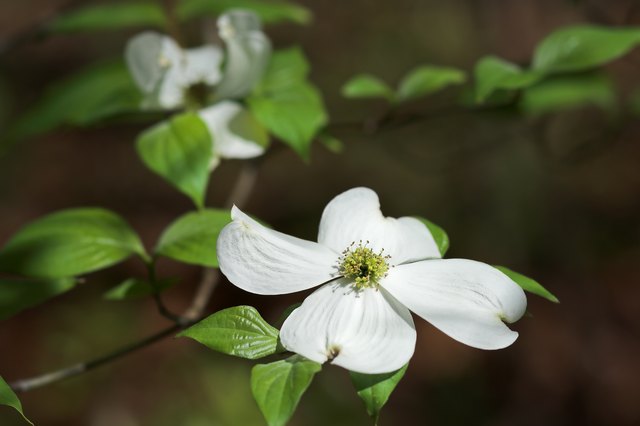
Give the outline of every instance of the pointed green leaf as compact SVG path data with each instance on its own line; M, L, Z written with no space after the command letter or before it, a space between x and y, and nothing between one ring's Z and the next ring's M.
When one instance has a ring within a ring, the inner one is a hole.
M536 115L588 105L594 105L606 110L613 110L616 105L616 92L613 82L606 76L598 74L590 74L575 76L561 76L545 80L525 90L522 95L519 105L522 110L531 115Z
M374 420L377 423L380 413L380 411L387 401L393 391L406 372L408 365L394 372L379 374L366 374L350 372L351 378L358 395L364 402L367 412Z
M217 209L208 209L197 212L189 213L179 218L165 230L160 238L155 251L160 255L168 257L181 262L208 267L218 267L216 252L216 244L217 238L222 228L231 221L229 210Z
M476 98L476 102L483 102L492 94L496 91L502 89L512 90L524 88L533 85L545 75L541 72L524 70L514 64L500 58L493 56L486 56L479 60L475 67L474 71Z
M238 306L219 311L213 314L180 333L177 337L189 337L216 351L235 356L250 359L259 359L277 352L279 331L267 323L260 315L256 309L250 306Z
M253 367L251 377L251 388L255 399L269 426L284 426L293 414L303 394L309 386L315 374L321 370L321 365L296 355L289 358L268 364L259 364Z
M177 12L180 19L185 20L191 19L197 17L211 15L218 15L223 13L230 9L236 8L249 9L258 15L264 24L280 23L278 22L288 21L300 24L308 24L311 20L311 12L306 8L300 5L286 1L276 0L181 0L178 6Z
M129 278L106 292L103 296L104 299L114 301L135 299L151 295L156 291L152 285L152 284L147 281L135 278ZM177 280L173 279L163 279L156 282L157 292L162 292L177 283Z
M310 145L317 132L327 123L327 115L321 95L317 88L307 81L308 63L301 50L298 47L274 52L264 77L247 101L251 111L259 122L263 124L268 130L292 148L305 159L309 156Z
M422 217L416 216L414 217L421 221L429 230L436 243L436 244L441 255L443 258L449 247L449 238L447 234L444 229L432 222Z
M65 80L54 85L46 91L44 96L33 105L17 122L11 130L14 137L21 138L43 133L62 125L86 126L119 114L138 111L142 97L138 89L135 85L123 61L118 61L98 64L81 71Z
M34 424L24 415L21 402L11 388L0 375L0 405L5 405L15 409L23 418L27 422L32 425Z
M16 233L0 252L0 271L44 278L62 278L84 274L114 265L134 254L146 257L141 241L132 229L121 217L110 211L98 208L80 208L61 211L45 216L26 226Z
M41 303L53 297L71 290L77 283L76 279L68 278L63 279L51 280L32 280L4 279L0 280L0 321L8 318L26 309Z
M564 72L584 70L602 65L626 54L640 43L640 28L605 27L588 25L580 25L564 28L554 32L544 39L537 47L534 54L532 67L536 70L542 70L546 72Z
M51 31L64 33L86 31L114 30L132 27L149 27L164 28L167 24L166 18L160 5L152 2L123 1L116 3L108 3L88 6L60 16L53 21L47 28Z
M396 101L402 102L421 97L434 93L452 85L460 85L466 81L466 75L464 71L455 68L425 65L411 70L400 82L396 95Z
M349 98L384 98L388 100L392 99L394 95L393 90L383 81L377 77L369 74L361 74L353 77L342 86L341 92L344 97Z
M195 114L187 113L176 116L149 129L140 135L137 141L137 150L144 163L153 171L164 178L183 193L189 196L198 207L202 207L209 178L209 169L212 157L212 142L208 129L201 119Z
M526 291L535 294L555 303L559 303L558 298L546 289L536 281L512 270L503 266L495 266L495 268L501 271L511 279L522 288Z

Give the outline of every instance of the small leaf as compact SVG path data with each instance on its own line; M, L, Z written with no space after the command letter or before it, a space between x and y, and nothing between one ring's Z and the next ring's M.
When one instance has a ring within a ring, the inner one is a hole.
M27 422L32 425L34 424L24 415L21 402L11 388L0 375L0 405L5 405L15 409L23 418Z
M452 85L458 85L466 82L466 76L464 71L455 68L424 65L416 68L409 72L402 80L399 85L396 96L397 101L402 102L421 97L434 93Z
M394 95L393 90L382 80L375 76L367 74L361 74L353 77L347 82L343 86L341 90L342 95L347 98L384 98L388 100L392 99Z
M278 330L267 323L252 306L238 306L218 311L180 333L177 337L189 337L216 351L235 356L250 359L258 359L276 353L278 346Z
M94 65L70 77L62 82L57 83L47 90L45 94L25 115L20 118L11 130L14 137L23 138L47 132L61 125L87 126L118 114L139 111L139 106L142 98L122 60Z
M0 271L44 278L62 278L84 274L114 265L135 253L144 258L146 254L139 238L126 222L119 216L110 211L98 208L80 208L61 211L45 216L26 226L16 233L0 252Z
M549 35L536 48L533 59L533 69L548 72L564 72L584 70L602 65L624 55L640 43L640 28L614 28L586 25L579 25L558 30Z
M558 298L546 289L536 281L512 270L503 266L493 266L502 272L506 275L522 288L526 291L535 294L555 303L559 303Z
M612 81L604 75L590 74L592 75L565 76L548 79L529 88L524 91L519 104L521 109L531 115L536 115L568 109L586 105L594 105L606 110L613 110L616 105L616 92Z
M8 318L26 309L39 304L53 297L71 290L77 283L76 279L68 278L53 280L32 280L4 279L0 280L0 321Z
M350 372L351 378L358 395L364 402L367 412L374 420L377 423L380 413L380 411L387 401L393 391L406 372L408 364L396 371L382 374L366 374Z
M218 267L216 252L216 240L223 227L231 221L229 210L215 209L208 209L197 212L189 213L179 218L166 229L160 238L155 251L160 255L168 257L181 262L208 267Z
M259 16L264 23L270 24L288 21L300 24L308 24L311 20L311 12L303 6L285 1L273 0L182 0L178 5L177 14L181 20L186 20L201 16L214 15L218 15L223 13L230 9L238 8L251 10Z
M124 2L88 6L63 15L57 18L49 25L48 29L53 32L60 32L64 33L86 31L114 30L132 27L149 27L164 28L167 24L166 18L160 5L150 2L122 1Z
M533 85L542 78L544 74L539 72L523 70L516 65L500 58L493 56L487 56L478 61L475 67L474 74L476 89L476 102L483 102L496 91L500 89L514 90L524 88Z
M333 136L325 133L321 133L323 134L318 135L318 140L331 152L335 154L341 154L344 150L344 143L340 140Z
M106 292L103 296L104 299L113 301L128 300L135 299L151 295L156 291L150 282L134 278L129 278ZM166 279L162 280L158 280L156 286L158 292L162 292L177 283L177 280L173 279Z
M268 68L263 78L247 101L251 111L259 122L263 124L268 130L292 148L305 159L309 156L310 145L317 132L327 123L327 114L320 94L316 87L309 83L306 79L308 71L308 62L299 48L292 48L286 50L276 51L273 55Z
M212 141L208 130L203 122L197 115L189 113L176 116L145 131L138 137L137 148L139 155L148 168L164 178L182 192L190 197L198 207L202 207L209 178L209 168L212 156Z
M293 414L303 394L309 386L315 374L321 370L321 365L296 355L289 358L268 364L259 364L253 367L251 377L251 388L255 399L269 426L284 426Z
M421 221L428 229L435 241L439 251L443 258L448 249L450 244L448 236L444 229L430 221L422 217L416 216L414 217Z

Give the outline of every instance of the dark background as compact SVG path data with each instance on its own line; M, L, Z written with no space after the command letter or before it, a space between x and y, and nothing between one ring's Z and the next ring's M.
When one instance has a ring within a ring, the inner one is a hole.
M640 123L630 119L611 130L599 111L584 109L530 119L511 111L466 112L452 106L459 92L450 90L407 106L404 111L424 113L428 118L404 127L368 134L356 126L334 126L331 131L347 145L343 154L334 154L315 143L310 164L304 164L291 150L274 148L266 157L247 210L286 233L314 240L322 208L336 193L361 184L377 190L387 216L422 215L446 228L452 243L448 255L507 265L536 279L562 300L558 306L535 296L529 296L529 315L514 325L521 337L506 350L485 352L457 343L418 318L417 350L406 376L382 412L381 425L640 425L640 251L638 247L640 207ZM640 25L640 5L633 1L419 0L327 2L301 1L315 13L312 26L280 25L266 29L277 48L301 43L313 66L312 78L322 90L333 121L359 121L382 113L383 103L342 100L338 89L350 76L366 70L395 83L411 67L426 63L459 67L470 72L477 59L489 53L526 65L536 43L553 29L581 21L610 25ZM27 414L39 425L154 426L246 425L263 424L249 389L250 362L217 354L189 340L169 339L83 376L20 396ZM143 167L132 146L143 125L119 125L82 129L67 128L21 143L0 158L0 242L4 242L21 226L51 211L76 206L102 206L119 212L136 228L149 248L171 220L190 209L189 201ZM150 300L115 302L102 300L102 293L128 276L143 274L143 266L132 259L115 268L92 274L76 290L0 323L0 374L9 381L95 357L167 326ZM132 30L76 36L60 36L22 44L0 58L0 123L8 124L51 83L100 58L119 55ZM344 370L326 365L302 400L291 425L370 425ZM51 14L64 2L48 0L0 1L0 40L11 40ZM252 303L273 323L289 304L303 299L301 294L265 298L244 293L224 281L217 288L210 310ZM175 311L187 306L200 275L198 268L162 261L161 274L180 277L181 283L167 292L167 302ZM635 51L607 67L624 99L640 84L640 52ZM228 161L212 175L208 204L222 205L241 163ZM12 410L0 407L0 425L20 424Z

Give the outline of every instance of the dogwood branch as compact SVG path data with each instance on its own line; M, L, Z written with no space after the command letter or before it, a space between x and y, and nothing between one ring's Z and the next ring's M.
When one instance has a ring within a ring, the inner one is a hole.
M184 311L183 315L172 318L174 314L164 315L176 321L172 325L135 343L125 346L103 356L30 378L18 380L10 384L11 388L17 392L25 392L59 382L66 379L77 376L136 352L174 334L178 331L187 327L200 320L211 298L220 277L218 270L210 269L205 269L190 306ZM246 203L255 185L258 171L258 161L248 161L241 171L225 205L230 208L233 204L241 207ZM162 311L167 309L158 297L155 303L161 303L157 306Z

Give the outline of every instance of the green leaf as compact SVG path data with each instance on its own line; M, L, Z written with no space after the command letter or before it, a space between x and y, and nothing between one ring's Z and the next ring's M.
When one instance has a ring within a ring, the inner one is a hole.
M288 21L300 24L308 24L311 20L311 12L303 6L285 1L263 0L182 0L178 5L177 13L180 20L186 20L202 16L222 14L228 10L237 8L248 9L257 14L265 24L271 24Z
M287 359L267 364L259 364L253 367L251 377L251 388L255 399L269 426L284 426L293 414L303 394L309 386L315 374L321 370L321 365L296 355Z
M435 241L439 251L443 258L449 247L449 238L447 234L444 229L432 222L423 217L415 216L415 218L421 221L428 229Z
M159 4L151 2L124 1L117 3L108 3L88 6L63 15L54 20L48 27L49 31L67 33L71 32L113 30L131 27L148 27L165 28L168 24L162 8Z
M155 289L148 281L135 278L129 278L106 292L103 296L104 299L113 301L128 300L144 297L154 294ZM158 292L162 292L177 283L177 280L173 279L165 279L163 280L158 280L156 284L157 290Z
M0 271L44 278L62 278L84 274L113 265L134 254L147 258L141 241L132 229L121 217L110 211L98 208L79 208L62 211L45 216L26 226L16 233L0 252Z
M21 402L11 388L0 375L0 405L5 405L15 409L23 418L27 422L32 425L34 424L24 415Z
M402 102L421 97L434 93L452 85L458 85L466 82L466 75L464 71L455 68L424 65L416 68L409 72L400 82L396 95L396 101Z
M231 221L229 210L215 209L207 209L197 212L188 213L175 221L166 229L160 238L155 251L159 255L165 256L181 262L208 267L218 267L216 252L216 242L219 234L223 227Z
M392 101L394 94L393 90L383 81L377 77L369 74L360 74L353 77L343 85L341 92L344 97L349 98L384 98Z
M541 72L523 70L514 64L494 56L487 56L479 60L475 67L474 74L476 89L476 102L484 102L491 94L500 89L514 90L524 88L533 85L545 75Z
M218 311L180 333L177 337L189 337L216 351L235 356L250 359L258 359L275 353L278 349L278 330L267 323L260 315L256 309L250 306L238 306Z
M358 395L364 402L367 412L374 420L376 425L380 414L380 411L387 401L393 391L406 372L408 364L396 371L382 374L366 374L350 372L351 378Z
M640 28L616 28L586 25L579 25L558 30L546 37L536 48L533 59L533 69L548 72L564 72L584 70L602 65L626 54L640 42Z
M325 133L321 133L318 137L318 139L322 145L323 145L331 152L335 154L339 154L343 152L345 147L343 142L335 137L331 135Z
M612 81L604 75L590 74L592 75L565 76L548 79L529 88L524 91L519 104L521 109L531 115L536 115L588 105L594 105L606 110L613 110L616 105L616 91Z
M46 93L24 116L20 118L12 130L12 136L22 138L44 133L64 124L78 126L87 126L115 115L138 111L142 97L123 62L119 61L94 65L82 71L60 83L54 84Z
M68 278L53 280L34 280L4 279L0 280L0 321L8 318L26 309L41 303L53 297L71 290L77 283L76 279Z
M327 123L327 114L319 91L306 80L308 69L308 62L299 48L292 48L287 50L276 51L272 57L264 77L247 101L252 112L256 118L260 122L272 133L290 146L305 159L309 156L310 145L317 132Z
M148 168L164 178L179 190L191 198L200 209L203 205L209 178L209 169L212 157L212 141L207 127L197 115L192 113L187 113L176 116L145 131L138 137L137 148L139 155Z
M555 303L559 303L558 298L546 289L536 281L512 270L503 266L493 266L502 272L506 275L522 288L526 291L535 294Z

